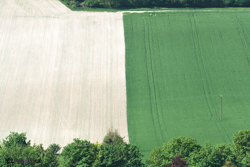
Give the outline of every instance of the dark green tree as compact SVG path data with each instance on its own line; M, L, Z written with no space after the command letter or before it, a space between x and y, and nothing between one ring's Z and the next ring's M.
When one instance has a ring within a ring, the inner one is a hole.
M176 7L180 8L187 7L200 7L204 8L215 7L250 7L250 1L248 0L59 0L62 2L70 8L72 9L82 7L103 8L125 8L146 7L150 8L154 7Z
M235 2L234 6L243 7L249 7L250 5L250 1L248 0L235 0Z
M90 7L101 7L100 4L99 0L85 0L84 3L85 1L85 6Z

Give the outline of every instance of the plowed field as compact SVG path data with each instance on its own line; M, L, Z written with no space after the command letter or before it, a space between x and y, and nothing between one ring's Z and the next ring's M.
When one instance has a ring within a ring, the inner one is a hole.
M121 135L128 139L126 109L125 55L124 33L122 13L101 13L73 12L68 9L57 0L0 0L0 7L0 116L0 140L8 136L10 131L19 132L27 132L27 138L33 143L42 144L46 147L52 143L57 143L63 146L72 142L74 137L93 142L101 142L109 128L118 129Z
M126 49L126 66L127 100L128 129L131 143L138 144L146 157L154 146L161 146L170 139L174 137L183 136L194 138L202 145L206 140L214 144L231 142L232 135L240 130L249 129L250 107L250 31L250 21L249 12L189 12L159 13L125 14L124 18ZM222 121L220 121L220 94L222 94Z

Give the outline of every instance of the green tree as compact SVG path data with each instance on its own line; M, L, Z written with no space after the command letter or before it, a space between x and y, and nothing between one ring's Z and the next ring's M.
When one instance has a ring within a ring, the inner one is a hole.
M95 144L90 143L89 141L77 139L73 139L74 141L63 148L63 150L61 154L61 160L60 164L63 166L68 167L91 167L95 161L97 157L99 150L97 145Z
M163 167L169 165L171 166L172 163L174 158L176 158L177 155L181 155L183 161L189 158L190 154L194 152L198 152L201 148L202 147L198 144L197 144L196 140L192 139L188 137L178 137L176 138L172 138L169 142L164 144L163 147L159 148L154 148L150 154L146 161L148 166L152 167L154 166L156 167L161 166Z
M10 132L10 135L5 138L7 139L3 140L3 145L4 147L19 146L30 146L30 139L27 143L26 140L27 140L26 133L23 133L19 134L16 132Z
M52 149L49 149L45 151L43 150L42 145L37 146L33 145L35 146L28 146L22 147L24 146L19 146L3 147L0 151L0 166L5 166L9 165L16 166L24 166L45 167L55 167L59 165L58 161L54 154Z
M250 5L250 1L248 0L235 0L235 2L234 6L245 7L249 7Z
M38 166L41 167L39 166L54 167L59 166L59 162L55 154L55 150L51 147L48 147L45 151L44 149L42 145L42 144L38 145L34 145L33 147L36 152L38 155L36 159L34 161L34 166Z
M47 149L48 151L48 149L52 149L53 153L55 154L59 151L60 151L61 148L59 144L57 144L53 143L52 145L51 143Z
M31 146L21 147L23 146L12 146L10 147L4 147L0 149L0 166L22 166L24 165L24 161L29 161L27 165L28 166L33 166L31 165L35 163L32 161L38 157L38 155L35 151Z
M175 155L177 156L173 158L172 163L171 165L167 165L164 167L187 167L188 165L187 164L187 160L183 160L181 155Z
M45 152L41 144L37 146L34 144L32 147L30 144L30 139L27 143L26 133L23 133L19 134L15 132L11 132L11 133L7 138L6 136L6 140L3 140L2 148L0 150L0 166L22 166L43 167L55 167L59 165L52 148L48 148Z
M134 145L125 143L121 143L117 142L119 143L102 145L100 147L100 153L98 157L98 158L93 166L96 167L136 167L134 166L139 167L144 165L142 162L142 155L138 147Z
M233 154L237 157L236 158L237 163L247 166L250 166L250 130L243 130L239 132L234 134L232 138L233 139L233 143L231 145L233 150Z
M99 1L100 0L85 0L85 6L90 7L101 7Z
M162 154L162 148L158 147L157 147L153 148L153 149L150 154L146 161L146 162L148 166L149 167L153 167L160 166L163 161L163 158L161 154Z
M102 145L99 148L99 152L96 160L93 166L96 167L121 167L125 166L132 167L136 166L139 167L144 165L142 162L142 155L138 147L134 145L130 144L127 144L119 134L117 130L113 131L114 130L110 129L105 137L104 137Z
M235 161L235 157L234 157L229 145L225 144L219 144L215 146L213 146L209 143L207 143L206 142L205 147L201 148L198 152L194 152L190 154L190 158L188 160L188 164L192 166L217 166L219 167L224 165L225 163L225 161L230 161L234 162Z
M171 164L174 157L176 157L178 154L183 156L183 159L188 159L190 155L192 152L196 152L200 150L201 148L202 147L198 144L197 144L196 140L192 139L188 137L178 137L176 138L172 138L169 142L164 144L162 150L162 156L163 160L162 165L167 165Z

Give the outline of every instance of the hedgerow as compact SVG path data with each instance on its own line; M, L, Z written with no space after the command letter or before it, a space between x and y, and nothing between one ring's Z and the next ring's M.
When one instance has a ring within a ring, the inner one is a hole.
M173 7L175 8L196 7L200 8L219 7L249 7L250 5L250 1L248 0L60 0L64 3L71 8L80 8L84 9L85 7L100 8L117 8L115 9L124 8L135 8L146 7L150 8L155 7L164 7L169 8Z

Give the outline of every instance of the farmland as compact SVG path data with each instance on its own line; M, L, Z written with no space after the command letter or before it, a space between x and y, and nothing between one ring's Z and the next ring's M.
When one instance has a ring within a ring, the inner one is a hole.
M72 142L74 137L93 142L101 142L109 128L117 129L126 142L138 145L146 158L153 147L160 146L173 137L184 136L197 139L199 144L209 141L213 144L232 142L231 137L234 133L244 129L249 129L250 107L250 28L250 22L249 11L238 9L205 9L190 9L180 10L174 9L155 12L139 13L107 12L83 12L71 11L57 0L0 0L0 7L0 139L5 137L11 132L27 132L27 137L32 143L43 144L45 148L50 144L57 143L63 147ZM222 119L220 122L220 95L222 95Z
M0 116L0 139L4 138L11 132L27 132L27 138L34 143L38 144L42 143L45 148L51 143L55 143L59 144L63 147L72 142L74 137L95 142L101 142L109 128L118 129L121 135L128 141L126 109L125 51L123 21L122 13L103 13L75 12L71 11L57 0L0 0L0 7Z
M139 145L146 158L154 146L161 146L171 138L181 136L185 136L197 139L198 143L202 144L206 141L210 141L212 144L225 143L231 142L231 135L240 130L249 128L250 108L250 89L249 85L250 81L250 21L249 12L237 11L239 12L218 12L214 11L206 12L178 11L180 12L160 13L145 13L141 14L135 13L128 13L124 14L124 25L126 49L126 75L127 97L127 113L129 137L131 143ZM222 121L220 121L220 94L222 94Z

